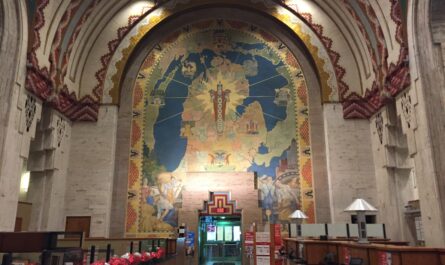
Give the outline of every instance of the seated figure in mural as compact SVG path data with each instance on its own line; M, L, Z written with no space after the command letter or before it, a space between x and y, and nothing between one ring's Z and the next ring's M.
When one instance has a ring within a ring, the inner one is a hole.
M169 211L174 209L174 204L176 199L179 195L182 187L181 181L177 181L174 176L167 172L163 172L158 175L158 184L159 198L157 202L157 219L162 220L168 215Z
M143 178L142 191L142 200L148 204L150 205L154 205L155 201L154 197L152 193L152 189L148 184L148 180L147 178Z

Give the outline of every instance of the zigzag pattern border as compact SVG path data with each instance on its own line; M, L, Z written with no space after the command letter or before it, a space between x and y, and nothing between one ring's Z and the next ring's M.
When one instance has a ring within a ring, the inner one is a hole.
M308 24L312 28L319 38L323 44L328 53L335 70L335 72L337 79L340 96L340 99L344 98L346 94L349 90L349 86L343 81L344 75L345 77L346 72L345 68L340 65L339 62L340 58L340 54L332 49L333 40L324 35L324 29L322 25L317 24L313 21L312 14L308 13L298 13Z

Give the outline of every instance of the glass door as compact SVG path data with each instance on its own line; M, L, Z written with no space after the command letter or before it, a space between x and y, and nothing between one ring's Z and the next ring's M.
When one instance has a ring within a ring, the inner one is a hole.
M241 224L239 216L206 216L200 218L200 264L211 265L237 265L241 264Z

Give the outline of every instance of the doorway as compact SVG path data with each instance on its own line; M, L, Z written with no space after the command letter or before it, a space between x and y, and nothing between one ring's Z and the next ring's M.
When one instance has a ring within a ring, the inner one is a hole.
M241 249L242 244L241 239L242 232L241 229L241 216L237 215L231 216L200 216L199 223L199 265L240 265L242 260Z
M84 235L87 239L90 235L91 216L68 216L67 215L66 220L65 232L84 232Z

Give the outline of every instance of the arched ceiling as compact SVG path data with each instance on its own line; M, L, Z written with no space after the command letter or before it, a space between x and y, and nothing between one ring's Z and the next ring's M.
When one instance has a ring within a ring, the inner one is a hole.
M341 102L344 107L344 118L368 118L384 105L386 99L393 97L409 85L409 71L407 59L407 46L404 35L406 23L404 19L406 0L340 0L336 1L316 0L289 0L285 1L263 0L248 0L244 1L228 0L171 0L163 1L141 0L28 0L29 26L29 36L27 89L42 99L51 103L61 112L74 121L96 121L100 104L118 104L120 83L124 69L133 50L145 36L149 37L149 31L166 21L198 8L221 6L228 6L259 13L276 19L301 39L315 62L322 88L322 102Z

